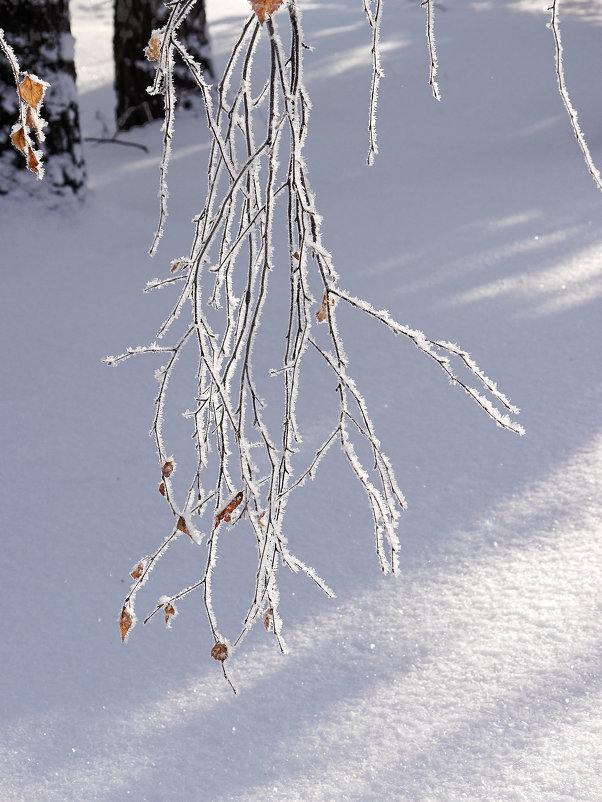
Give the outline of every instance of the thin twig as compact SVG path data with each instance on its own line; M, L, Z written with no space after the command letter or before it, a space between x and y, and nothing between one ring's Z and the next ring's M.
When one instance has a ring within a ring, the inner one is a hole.
M372 45L371 49L372 61L372 75L369 106L369 121L368 125L369 137L369 149L367 159L367 165L373 165L375 156L378 154L376 120L378 93L380 79L385 76L381 65L379 44L381 20L382 0L363 0L364 11L372 30ZM371 9L374 4L374 11Z
M579 125L577 112L573 106L566 86L563 62L563 51L560 32L558 9L559 4L558 0L554 0L549 8L551 12L551 19L550 26L553 34L555 45L555 66L559 92L569 117L570 123L583 155L588 170L598 188L602 191L602 178L591 156L587 143Z
M423 0L421 5L426 7L426 33L429 56L429 86L431 87L434 98L439 101L441 100L438 84L435 79L438 71L438 63L434 32L434 0Z

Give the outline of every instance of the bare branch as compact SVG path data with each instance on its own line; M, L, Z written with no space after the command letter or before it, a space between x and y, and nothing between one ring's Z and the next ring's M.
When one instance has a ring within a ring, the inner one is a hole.
M551 13L551 20L549 24L553 34L555 45L555 61L557 81L560 95L566 109L573 132L582 152L588 170L598 188L602 191L602 179L599 171L593 161L587 143L578 123L578 115L572 104L566 85L564 73L563 58L563 51L561 39L558 11L559 0L553 0L552 4L549 9Z
M380 80L384 75L381 64L379 44L381 21L382 0L362 0L365 13L372 30L372 45L371 49L372 59L372 76L369 106L369 121L368 125L369 137L369 149L367 159L367 164L372 165L375 157L378 153L376 123L376 117L378 97L378 91Z
M177 28L195 0L172 0L167 26L156 35L152 53L160 52L152 92L164 94L166 116L159 184L160 205L159 222L152 249L156 250L167 211L167 174L175 98L171 82L174 54L186 65L202 96L211 139L204 204L196 219L189 254L171 262L170 275L150 281L146 289L177 287L175 300L157 335L160 339L185 316L184 332L172 347L152 343L104 360L114 365L140 354L164 356L165 363L154 372L159 384L152 430L161 470L159 489L173 517L172 531L153 555L142 559L132 573L135 582L124 602L120 624L124 638L135 622L135 595L158 560L181 533L189 536L191 548L207 549L197 579L174 595L161 597L145 623L162 610L170 624L175 602L198 591L214 645L211 652L234 690L225 665L259 617L280 650L286 651L277 580L280 566L305 574L327 597L335 596L324 578L293 553L288 541L298 533L285 524L286 506L292 492L314 478L324 455L336 442L365 494L373 518L375 549L382 571L398 573L399 543L396 530L405 502L392 466L378 438L365 401L351 374L337 323L336 304L340 300L408 338L471 396L498 424L517 432L523 431L451 370L453 356L499 404L518 412L464 351L449 342L431 340L339 289L331 255L323 244L322 226L303 156L310 106L303 79L303 38L296 0L289 0L286 13L276 17L279 2L256 3L233 48L222 79L212 91L194 59L177 40ZM211 599L221 549L229 547L228 530L235 526L255 539L257 561L254 580L250 582L248 609L230 649ZM175 461L164 443L163 420L168 408L169 383L184 348L195 351L196 387L191 406L184 414L191 424L196 461L190 475L174 483ZM335 417L316 450L305 449L296 410L302 388L302 365L309 354L323 359L336 383L333 407ZM282 309L284 346L270 375L256 372L254 358L274 271L288 270L288 308ZM383 0L364 0L364 9L372 29L373 72L369 121L370 163L376 153L376 99L381 70L378 40ZM269 381L278 382L284 395L280 427L267 417L261 393ZM431 55L431 84L435 93L436 60L432 35L432 10L427 2L427 33ZM267 71L255 67L254 55L262 47ZM362 465L355 445L367 445L368 465ZM207 278L213 284L208 295L203 292ZM204 518L206 537L197 530ZM316 314L316 297L323 300Z
M438 84L435 79L438 71L438 62L436 50L434 31L434 0L422 0L424 1L420 4L426 8L426 33L429 56L429 86L431 87L434 98L439 101L441 100Z

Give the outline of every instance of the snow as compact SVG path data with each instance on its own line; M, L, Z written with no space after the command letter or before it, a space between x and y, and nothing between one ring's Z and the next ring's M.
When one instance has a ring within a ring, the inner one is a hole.
M209 654L213 642L194 593L178 602L178 616L167 631L161 614L141 625L159 600L194 582L205 553L187 537L178 538L137 595L138 625L122 645L117 620L131 580L127 572L167 537L172 521L159 494L154 442L149 437L160 355L139 356L110 369L100 359L155 338L173 292L142 293L149 277L168 274L171 259L189 249L192 217L203 205L209 141L202 118L177 117L170 171L170 217L155 261L146 256L156 226L160 123L122 137L149 149L86 143L90 191L84 204L49 209L42 201L0 198L3 287L1 296L3 481L1 485L3 618L0 783L5 801L344 800L597 802L601 799L602 473L601 393L602 199L584 164L557 91L553 43L543 1L435 4L440 104L429 90L424 8L396 0L384 4L378 126L379 156L366 168L371 33L359 2L303 1L308 86L313 103L306 157L328 248L345 289L427 337L458 343L520 408L525 438L499 429L411 343L339 302L336 312L350 367L409 504L400 521L399 578L382 576L374 550L371 515L343 456L331 447L312 481L289 496L287 537L291 550L328 582L337 599L327 599L304 574L280 574L281 612L289 653L280 656L269 633L258 625L232 657L230 672L239 692L236 698ZM561 3L566 82L595 162L602 163L600 72L601 3ZM73 11L84 133L95 137L111 126L110 2L75 1ZM236 525L222 535L228 546L214 569L213 604L225 637L237 633L254 580L255 546ZM299 395L298 422L311 460L330 421L329 394L319 390L326 369L315 362L301 377L315 391ZM244 0L208 1L214 59L222 66L247 8ZM174 415L195 405L174 376L169 387L183 395ZM177 446L184 433L175 425L166 435L184 472Z

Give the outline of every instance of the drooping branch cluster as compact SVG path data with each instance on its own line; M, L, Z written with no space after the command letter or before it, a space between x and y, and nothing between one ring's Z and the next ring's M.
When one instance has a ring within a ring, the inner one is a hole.
M177 39L177 30L195 0L173 2L166 28L154 32L146 54L158 64L152 92L161 93L165 102L164 147L160 178L160 219L150 252L156 252L167 212L167 170L173 127L175 100L172 81L174 54L186 64L202 95L211 137L206 200L195 221L190 252L172 262L168 277L150 282L147 289L172 286L179 292L157 335L160 340L183 328L170 347L153 343L105 360L112 365L141 354L160 355L165 363L155 373L159 386L152 430L161 469L159 489L174 517L171 531L153 554L138 561L131 573L134 582L124 601L120 621L123 639L135 622L135 597L161 556L176 538L188 535L192 545L206 550L200 579L171 595L162 596L145 622L161 610L168 625L176 613L176 602L195 590L202 593L205 611L214 642L212 653L230 682L224 663L258 618L273 634L280 649L285 650L277 582L279 565L304 573L328 596L334 595L323 579L309 566L295 556L288 546L285 510L291 493L313 477L323 456L336 442L364 491L372 514L376 554L383 572L397 572L399 544L395 528L405 503L391 464L378 439L365 402L351 375L337 323L337 303L343 302L406 337L440 366L453 383L458 383L498 425L520 434L522 430L494 405L495 400L512 413L517 411L463 351L450 343L432 340L342 290L329 253L323 245L322 227L303 156L310 106L303 80L303 38L297 2L290 0L279 18L286 19L284 43L273 16L281 1L253 2L254 12L244 25L219 83L213 92L198 65ZM211 601L217 555L223 547L222 529L247 521L257 548L257 567L246 616L231 642L222 633ZM181 353L192 348L196 354L196 393L189 417L196 453L196 468L182 487L174 485L175 461L165 442L163 425L169 382ZM334 422L316 450L305 451L297 411L299 395L303 390L300 365L314 358L325 365L337 392ZM287 301L281 304L283 343L281 364L264 373L257 372L257 356L271 283L285 272ZM377 48L380 1L363 4L373 27L374 78L371 98L375 101L379 67ZM259 390L266 382L280 382L282 413L275 423ZM456 376L451 359L459 360L490 396L483 395ZM368 465L361 462L358 450L370 454Z
M14 79L18 100L18 121L13 125L10 136L13 146L25 156L27 168L41 180L44 175L44 168L42 164L42 152L36 148L34 135L40 143L45 140L44 129L46 122L41 116L41 108L45 94L49 84L31 73L21 73L17 59L13 50L5 38L4 31L0 28L0 48L9 62Z

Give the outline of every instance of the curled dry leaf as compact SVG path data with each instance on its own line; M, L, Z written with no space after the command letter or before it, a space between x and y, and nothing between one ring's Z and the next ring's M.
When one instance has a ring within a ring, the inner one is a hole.
M33 128L39 141L41 142L45 140L45 137L43 129L47 122L41 118L30 106L27 106L25 121L27 127Z
M144 564L141 560L136 566L130 573L130 576L135 580L139 579L141 576L143 572L144 568Z
M191 537L189 530L188 530L186 522L183 516L179 516L179 518L177 524L177 529L190 537Z
M21 152L26 155L29 148L24 129L21 125L17 128L11 134L11 140L15 148Z
M22 100L30 107L37 111L48 85L45 81L40 81L37 77L27 74L19 86L19 94Z
M240 504L243 498L243 494L240 490L227 505L220 511L216 517L214 529L218 527L222 520L228 523L231 521L231 514Z
M44 175L44 171L42 167L41 160L42 155L40 151L34 149L29 138L29 131L27 126L20 125L17 122L13 127L10 137L11 141L17 150L21 152L27 160L27 168L37 175L39 179ZM41 133L42 120L37 122L41 130L38 133L38 139Z
M169 460L164 463L162 467L162 474L163 478L169 477L173 472L175 468L173 461Z
M158 487L159 493L163 496L165 497L166 493L165 485L164 482L161 482Z
M265 20L266 14L273 14L282 4L282 0L250 0L253 10L258 18L260 23L263 24Z
M173 273L177 270L180 264L180 260L178 259L171 263L170 272Z
M266 631L270 629L270 626L272 622L273 616L273 610L270 606L263 614L262 619L264 627Z
M122 641L123 642L133 623L133 618L130 612L124 604L120 615L119 622Z
M169 603L164 607L165 619L166 626L170 626L170 619L176 615L176 610L173 604Z
M214 659L223 663L227 659L228 655L228 646L224 643L218 642L211 648L211 655Z
M321 307L316 313L316 317L318 322L320 323L327 319L328 315L327 304L327 297L325 292L323 298ZM330 301L330 305L332 309L335 304L335 298L331 296Z
M37 174L39 173L39 169L40 163L35 151L30 147L27 157L27 165L28 169Z
M148 61L158 61L160 56L160 52L163 36L163 32L159 30L154 30L147 46L144 50L144 53Z

